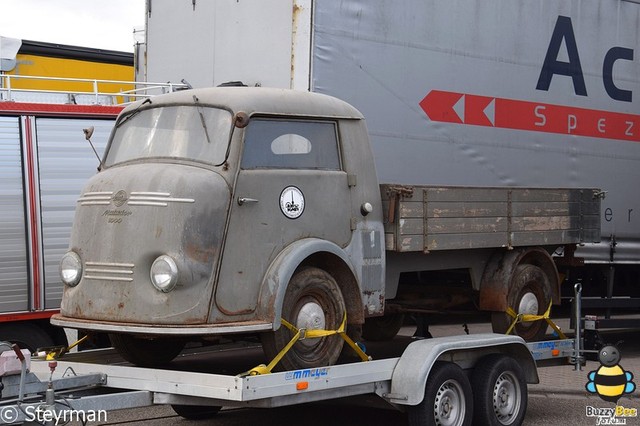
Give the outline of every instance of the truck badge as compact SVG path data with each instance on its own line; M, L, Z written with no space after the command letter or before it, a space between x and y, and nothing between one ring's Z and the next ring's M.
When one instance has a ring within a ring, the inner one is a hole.
M127 202L128 197L126 192L123 190L119 190L112 198L113 203L116 207L120 207Z
M305 202L303 194L300 189L294 186L289 186L283 190L280 196L280 206L281 210L286 217L292 219L296 219L301 216L304 211Z

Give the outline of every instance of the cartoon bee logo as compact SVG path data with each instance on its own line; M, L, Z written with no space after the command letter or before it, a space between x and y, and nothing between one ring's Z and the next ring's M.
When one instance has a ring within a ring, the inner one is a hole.
M600 368L589 373L588 376L589 381L586 385L587 392L598 394L604 401L616 403L620 399L622 395L631 393L635 390L636 386L632 380L634 376L631 372L626 371L618 364L621 358L619 350L614 345L606 345L599 351L599 360L601 364Z

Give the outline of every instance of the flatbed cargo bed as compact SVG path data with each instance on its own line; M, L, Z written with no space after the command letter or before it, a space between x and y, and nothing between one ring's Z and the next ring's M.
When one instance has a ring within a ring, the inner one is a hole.
M385 216L385 245L387 250L401 252L488 248L494 247L547 246L599 241L600 235L600 189L477 187L436 186L380 184Z

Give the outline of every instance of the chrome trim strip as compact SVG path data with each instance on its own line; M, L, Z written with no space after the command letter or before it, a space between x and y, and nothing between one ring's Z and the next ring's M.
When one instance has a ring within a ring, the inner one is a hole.
M131 202L131 201L127 203L127 205L134 206L154 206L167 207L169 203L163 202L165 203L146 201L137 201Z
M131 192L130 196L153 196L170 197L171 195L170 193L164 192Z
M77 201L81 203L81 205L108 205L111 203L111 199L114 192L87 192L80 197Z
M127 200L127 205L136 206L152 206L167 207L169 203L195 203L195 199L189 198L173 198L169 192L131 192L129 197ZM88 192L82 195L77 201L81 203L82 206L93 205L111 205L114 192Z
M136 264L128 263L117 263L97 262L85 261L86 273L83 279L92 280L100 280L126 282L133 282L133 270ZM124 277L121 275L130 275Z
M84 263L87 266L96 266L113 267L134 268L136 264L130 263L118 263L98 262L88 261Z
M109 205L110 203L110 201L85 201L77 200L81 202L81 205L85 206L88 205Z
M128 200L128 204L143 202L168 202L189 203L193 203L196 201L190 198L175 198L171 197L143 196L136 196L132 195Z
M91 268L87 268L86 271L88 273L106 273L123 274L132 275L134 271L130 270L123 270L119 271L117 270L99 269Z
M100 192L88 192L82 195L85 196L99 196L104 195L111 196L113 193L113 191L104 191Z
M132 282L134 278L128 277L119 277L99 276L85 275L84 278L88 280L100 280L115 281L128 282Z

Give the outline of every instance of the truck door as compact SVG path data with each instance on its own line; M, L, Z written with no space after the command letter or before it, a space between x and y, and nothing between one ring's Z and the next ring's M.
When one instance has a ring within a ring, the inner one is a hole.
M340 154L337 121L252 118L245 132L241 166L237 179L221 269L216 292L216 302L221 311L230 314L249 313L255 309L262 277L273 260L286 246L300 239L314 237L330 241L344 248L351 240L350 217L351 202L347 174L343 169Z

